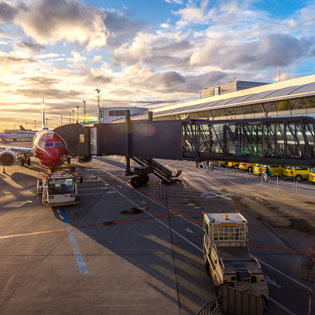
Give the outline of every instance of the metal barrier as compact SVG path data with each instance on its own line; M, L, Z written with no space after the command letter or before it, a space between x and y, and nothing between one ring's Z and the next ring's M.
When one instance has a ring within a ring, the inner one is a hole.
M202 308L197 314L198 315L211 315L215 314L215 312L219 311L219 307L220 305L219 300L219 296L218 298L205 304Z
M215 300L211 301L204 305L202 309L196 315L212 315L218 312L218 314L231 315L265 315L267 311L267 301L265 298L242 291L222 284L219 288L219 297Z

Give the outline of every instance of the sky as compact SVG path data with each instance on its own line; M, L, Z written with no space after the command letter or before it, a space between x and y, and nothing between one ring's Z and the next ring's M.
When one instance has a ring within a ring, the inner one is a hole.
M95 118L97 111L97 89L101 90L99 94L101 106L126 106L151 107L183 102L199 98L199 91L204 88L234 80L274 82L282 80L315 74L315 69L315 1L279 0L147 0L0 0L0 129L16 127L21 124L30 128L41 125L41 103L44 96L49 127L54 128L62 123L69 123L69 114L79 106L82 115L84 99L89 117Z

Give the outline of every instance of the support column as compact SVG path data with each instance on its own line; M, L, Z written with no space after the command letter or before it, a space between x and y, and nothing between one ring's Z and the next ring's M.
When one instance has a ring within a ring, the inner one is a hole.
M153 112L152 111L148 111L148 119L149 121L153 121Z
M125 174L126 176L133 175L133 173L131 170L130 164L131 152L131 125L130 114L130 110L126 110L125 113L125 122L126 130L125 128L126 134L126 167Z

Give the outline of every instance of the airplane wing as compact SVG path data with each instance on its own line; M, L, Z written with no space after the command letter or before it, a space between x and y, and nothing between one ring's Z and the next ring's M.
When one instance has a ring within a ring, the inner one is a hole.
M17 152L28 153L33 153L33 148L20 147L4 146L0 146L0 149L8 150Z
M0 138L11 139L19 139L32 138L34 137L34 133L30 133L26 134L27 133L23 134L0 134Z

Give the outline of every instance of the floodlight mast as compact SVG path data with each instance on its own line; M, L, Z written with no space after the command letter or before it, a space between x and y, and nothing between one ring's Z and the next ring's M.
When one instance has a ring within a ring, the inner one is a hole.
M97 97L97 120L99 124L100 122L100 95L99 95L101 91L101 90L97 88L97 89L94 90L97 92L98 99Z

